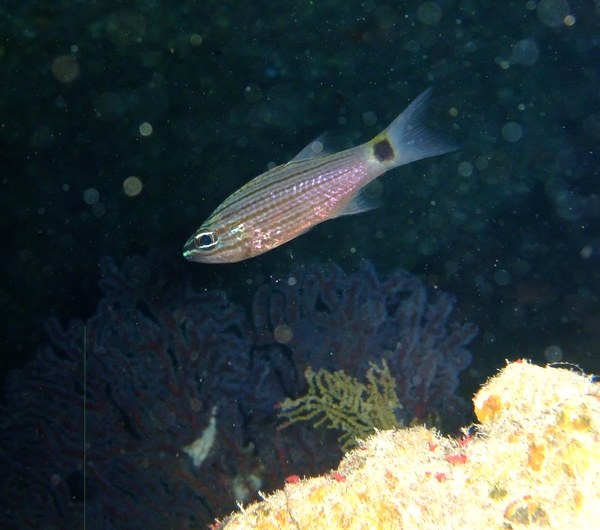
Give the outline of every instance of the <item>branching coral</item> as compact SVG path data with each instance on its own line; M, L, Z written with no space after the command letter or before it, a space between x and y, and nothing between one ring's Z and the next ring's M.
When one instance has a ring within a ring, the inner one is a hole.
M279 404L280 417L287 419L282 428L299 421L315 420L314 428L326 423L329 428L340 429L345 432L339 438L343 450L347 450L356 444L356 439L363 439L372 434L374 429L388 429L402 426L402 421L397 418L395 411L402 408L395 390L396 382L390 373L386 362L383 358L381 368L373 362L366 374L367 384L363 384L357 379L348 375L342 370L331 372L322 369L315 373L310 366L304 373L309 386L308 393L304 396L295 400L288 398Z

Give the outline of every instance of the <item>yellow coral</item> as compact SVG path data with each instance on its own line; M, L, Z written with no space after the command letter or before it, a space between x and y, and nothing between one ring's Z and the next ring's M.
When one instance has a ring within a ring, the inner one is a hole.
M402 426L402 422L397 419L394 410L402 408L395 391L396 380L391 376L386 362L382 358L382 366L378 367L375 363L370 363L371 368L366 373L367 385L364 384L342 371L330 372L322 369L315 373L310 366L304 373L309 386L308 393L304 396L295 400L288 398L280 404L280 416L288 420L280 426L282 428L299 421L307 421L315 419L314 426L315 428L327 422L327 426L345 431L340 437L343 451L357 444L355 439L364 439L376 429L382 430Z
M481 424L475 427L476 436L466 442L444 437L421 426L376 433L347 455L336 472L286 485L284 489L224 520L224 530L299 530L361 529L414 530L481 528L488 530L528 529L561 530L570 528L600 530L600 385L589 378L565 369L536 367L523 361L509 365L478 392L474 400ZM314 390L326 390L339 379L330 374L319 386L314 382ZM342 380L347 383L353 380L346 375Z

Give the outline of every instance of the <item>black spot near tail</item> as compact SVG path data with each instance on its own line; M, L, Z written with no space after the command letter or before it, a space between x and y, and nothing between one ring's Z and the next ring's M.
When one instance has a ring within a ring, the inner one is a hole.
M376 143L373 147L374 154L378 161L381 162L388 161L393 159L395 155L394 151L390 143L386 138Z

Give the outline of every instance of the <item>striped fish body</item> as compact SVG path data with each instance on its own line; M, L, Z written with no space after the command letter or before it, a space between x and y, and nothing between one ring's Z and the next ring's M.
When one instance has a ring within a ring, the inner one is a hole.
M189 260L207 263L233 263L259 255L293 239L321 222L337 217L362 212L376 207L362 192L364 186L390 169L423 158L448 152L455 149L435 136L421 125L424 105L430 94L430 89L421 95L381 133L371 141L356 147L330 155L312 154L309 146L290 162L272 169L253 179L226 199L188 240L184 248L184 257Z

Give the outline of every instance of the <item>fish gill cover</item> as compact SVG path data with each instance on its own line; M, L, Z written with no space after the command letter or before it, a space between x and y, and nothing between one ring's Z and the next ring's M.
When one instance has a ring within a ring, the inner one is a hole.
M65 329L53 319L46 326L51 341L23 370L13 371L7 379L1 419L0 458L1 487L0 520L4 529L84 528L84 503L87 529L202 528L240 503L255 499L258 490L270 492L292 474L313 475L336 466L341 456L338 432L313 428L304 421L279 430L276 405L287 398L297 398L308 390L304 374L307 368L341 370L362 381L370 362L384 358L395 381L403 422L439 415L455 426L464 421L465 402L455 394L459 374L471 361L465 346L477 332L471 324L448 323L454 299L442 293L429 302L425 285L416 277L401 271L380 281L369 263L350 275L335 265L297 267L287 278L262 285L255 294L251 319L221 292L159 287L146 260L131 257L120 270L109 259L101 262L103 296L92 319L71 321ZM86 445L84 456L84 393Z

